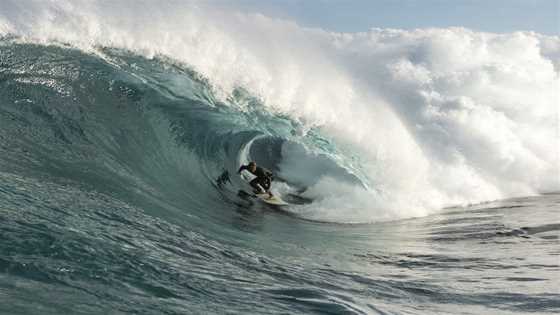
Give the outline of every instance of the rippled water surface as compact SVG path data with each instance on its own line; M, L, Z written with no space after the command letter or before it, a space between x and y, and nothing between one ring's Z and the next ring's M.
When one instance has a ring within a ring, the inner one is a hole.
M66 184L35 180L2 172L0 191L0 227L2 234L0 245L0 311L4 314L36 314L163 313L254 313L383 314L452 313L465 314L554 313L560 311L559 274L559 225L546 219L557 215L560 195L551 195L494 202L468 209L452 209L429 217L366 225L346 225L305 222L263 207L256 209L239 207L221 211L220 215L203 222L199 218L186 215L170 220L146 214L143 210L115 199L108 194L98 193Z
M101 48L93 55L66 47L22 43L6 38L0 47L0 314L441 314L481 314L560 313L560 194L548 194L445 209L428 215L381 222L374 216L366 223L331 220L345 217L347 209L336 208L327 221L297 210L316 204L316 200L300 193L307 188L303 179L331 176L337 184L367 186L358 172L352 174L342 158L332 158L341 151L315 129L301 136L289 117L259 110L260 103L240 90L224 102L216 99L206 81L182 65L160 58L147 59L125 51ZM237 194L244 184L233 174L225 185L217 185L214 179L224 171L234 174L241 161L254 159L276 171L286 163L284 154L291 153L310 164L273 182L292 204L279 209ZM314 155L302 149L304 144L323 153ZM233 105L243 101L249 110L242 111ZM414 213L413 209L402 208L401 213ZM297 176L308 170L306 178Z

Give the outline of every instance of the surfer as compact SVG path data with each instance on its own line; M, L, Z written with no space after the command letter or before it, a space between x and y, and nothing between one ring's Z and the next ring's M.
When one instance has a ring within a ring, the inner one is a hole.
M270 191L271 183L273 179L273 173L265 168L259 167L253 160L246 165L242 165L237 172L240 173L244 170L248 171L252 174L256 176L253 180L251 180L249 184L254 188L254 192L263 194L268 193L270 198L274 197Z

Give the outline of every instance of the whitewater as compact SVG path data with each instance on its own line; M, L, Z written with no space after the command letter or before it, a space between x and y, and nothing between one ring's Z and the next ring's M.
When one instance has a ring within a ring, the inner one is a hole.
M301 26L292 21L243 12L206 2L96 1L8 1L0 1L0 314L230 314L503 314L560 312L560 38L531 32L496 34L460 28L403 30L374 28L362 33L340 33ZM272 207L238 192L248 187L235 174L240 164L253 160L276 173L272 190L291 204L283 207ZM231 181L217 184L216 179L227 171Z

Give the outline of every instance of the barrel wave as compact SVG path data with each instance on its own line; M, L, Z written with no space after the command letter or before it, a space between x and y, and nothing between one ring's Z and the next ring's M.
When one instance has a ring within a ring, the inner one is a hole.
M309 198L298 197L297 192L306 190L318 178L326 174L358 183L358 179L348 173L325 155L311 154L304 144L293 141L296 126L289 118L264 112L260 103L243 90L236 91L225 103L216 99L208 83L198 75L184 66L165 59L155 58L151 60L127 52L105 49L97 54L86 54L72 48L12 43L7 42L1 56L6 67L2 96L3 108L3 167L47 176L53 179L71 180L77 184L94 187L123 198L138 198L163 204L207 212L209 208L226 208L239 201L238 190L247 189L235 175L240 164L252 160L279 173L274 190L283 194L291 193L296 203L310 202ZM308 173L300 169L296 176L282 176L281 167L287 163L312 164L318 162ZM226 171L230 174L228 184L217 186L216 179ZM239 106L240 101L249 107L241 111ZM309 141L319 142L322 138L316 137Z
M461 28L412 30L372 29L363 33L343 34L301 27L293 22L234 11L231 7L205 3L130 1L7 1L0 2L0 313L13 314L199 314L377 314L458 313L479 314L558 313L558 209L560 202L560 151L558 97L560 38L528 32L489 34ZM275 173L272 190L290 204L282 207L271 206L238 191L250 189L236 174L240 164L253 160Z
M124 86L106 87L115 93L132 85L131 96L153 115L160 110L158 133L170 126L172 136L188 151L199 167L181 166L190 170L202 167L204 175L193 175L196 183L212 177L210 169L233 169L232 165L249 157L238 156L242 152L264 155L275 152L264 164L274 169L287 186L274 185L315 202L292 209L308 218L336 222L369 222L423 216L447 206L464 205L511 197L532 195L559 190L558 168L557 99L559 41L557 37L528 33L499 34L479 33L460 28L405 31L374 29L366 33L342 34L303 28L290 22L192 4L169 3L156 8L148 2L105 5L96 1L23 4L7 0L4 7L0 33L14 42L72 48L112 64L116 78L101 78ZM242 140L231 152L216 155L203 147L234 142L244 131L270 137L270 141L257 141L254 149L241 148L251 140ZM201 130L222 134L232 132L231 138L204 136ZM96 94L101 85L88 92L98 101ZM90 106L96 110L110 107L109 101L102 106ZM196 102L180 105L182 99ZM209 163L200 151L212 157ZM202 109L182 113L190 107ZM169 150L166 141L160 145Z

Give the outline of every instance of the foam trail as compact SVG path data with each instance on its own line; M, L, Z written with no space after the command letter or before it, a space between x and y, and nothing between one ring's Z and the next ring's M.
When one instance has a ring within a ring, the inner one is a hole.
M158 5L147 1L123 1L109 4L101 1L3 1L0 5L0 35L17 35L25 41L69 43L84 50L94 50L99 46L125 48L146 56L163 55L185 63L210 80L219 95L225 100L236 87L243 87L261 99L268 112L287 114L307 130L314 127L335 142L342 165L359 176L368 188L338 183L328 176L318 180L306 193L318 202L299 210L313 217L352 221L387 219L421 215L446 205L470 203L560 189L559 82L560 38L525 32L502 34L481 33L461 28L412 30L373 29L365 33L346 34L303 28L292 22L259 15L220 11L190 3L172 2ZM290 173L290 163L283 163L283 172Z

